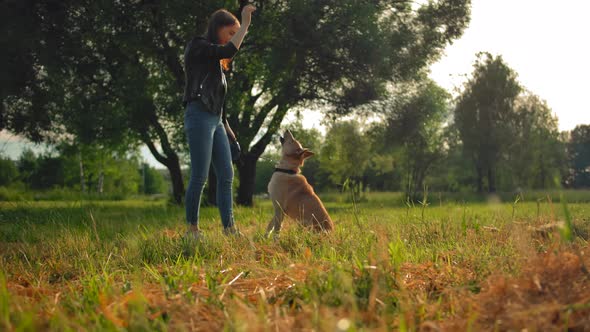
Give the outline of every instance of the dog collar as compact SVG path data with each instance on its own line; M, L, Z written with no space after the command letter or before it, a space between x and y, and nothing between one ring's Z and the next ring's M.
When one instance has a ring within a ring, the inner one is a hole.
M298 172L292 170L279 168L275 168L274 171L275 172L280 172L289 174L294 175L298 173Z

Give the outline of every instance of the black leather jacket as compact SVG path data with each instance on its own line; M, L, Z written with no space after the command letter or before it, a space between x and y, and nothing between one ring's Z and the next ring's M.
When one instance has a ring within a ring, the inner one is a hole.
M185 64L185 88L183 100L184 105L191 101L200 99L210 112L217 114L222 114L225 95L227 91L227 85L225 77L221 67L220 60L233 57L238 50L231 41L224 45L214 44L208 41L203 37L194 37L188 44L185 50L184 58Z

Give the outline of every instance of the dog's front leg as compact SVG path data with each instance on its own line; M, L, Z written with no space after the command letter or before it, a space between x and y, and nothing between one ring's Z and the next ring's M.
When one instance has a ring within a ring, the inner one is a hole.
M269 223L266 230L266 236L268 237L272 234L274 238L278 237L280 230L281 230L282 222L284 218L284 213L279 203L274 201L273 200L273 204L275 212L275 213L272 219Z

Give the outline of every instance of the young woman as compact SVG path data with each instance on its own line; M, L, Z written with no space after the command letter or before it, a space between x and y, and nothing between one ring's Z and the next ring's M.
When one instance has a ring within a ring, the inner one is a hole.
M249 27L254 6L248 5L243 8L241 25L235 16L222 8L211 15L207 29L204 35L192 39L187 45L184 56L185 64L186 82L183 101L186 105L184 125L189 147L191 164L191 173L185 199L188 228L187 236L197 239L200 235L199 224L199 211L202 192L209 172L209 165L212 164L217 178L217 201L225 234L238 234L234 222L232 208L232 193L233 171L229 139L235 142L236 138L224 117L224 102L227 86L223 70L228 70L230 61L239 49Z

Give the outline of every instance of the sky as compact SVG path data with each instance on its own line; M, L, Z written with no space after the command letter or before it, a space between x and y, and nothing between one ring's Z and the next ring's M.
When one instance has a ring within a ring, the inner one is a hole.
M471 74L477 51L487 51L494 55L501 55L507 64L518 73L518 79L525 88L547 101L548 105L558 117L560 130L571 130L578 124L590 124L590 104L586 98L590 88L590 21L588 17L590 13L590 0L564 0L558 1L536 0L473 0L471 22L464 35L445 50L446 55L438 62L431 67L431 78L449 91L465 82L465 74Z
M450 91L461 86L473 69L476 53L485 51L495 55L501 55L506 63L517 72L519 81L525 88L547 101L548 105L558 117L560 130L570 130L579 124L590 124L590 103L586 98L590 93L590 22L587 18L590 12L590 0L564 0L558 1L536 0L472 0L472 11L471 22L462 37L446 48L445 53L439 61L431 66L431 78L444 88ZM14 159L18 158L24 145L21 139L5 132L0 132L0 152ZM305 128L317 127L322 117L317 111L304 114L303 123ZM162 168L145 147L141 153L151 165Z

